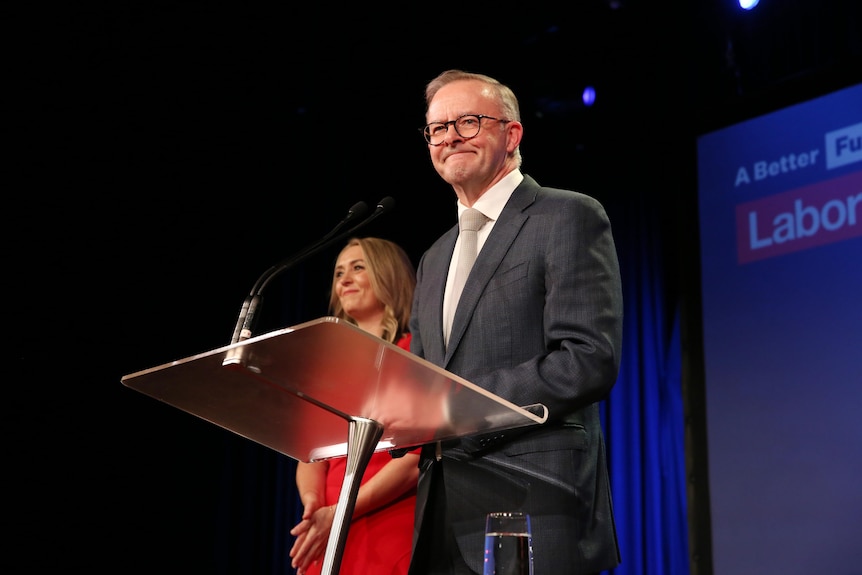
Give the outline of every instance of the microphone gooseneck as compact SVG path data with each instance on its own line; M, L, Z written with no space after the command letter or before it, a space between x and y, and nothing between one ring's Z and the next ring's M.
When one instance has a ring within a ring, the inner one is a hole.
M358 202L352 206L344 218L329 232L321 239L293 255L272 266L259 277L244 301L235 327L231 342L232 344L248 339L252 334L258 312L262 302L262 293L271 280L284 271L364 227L394 207L394 199L388 196L378 201L374 211L367 217L368 208L365 202ZM358 220L360 221L350 228L346 226Z

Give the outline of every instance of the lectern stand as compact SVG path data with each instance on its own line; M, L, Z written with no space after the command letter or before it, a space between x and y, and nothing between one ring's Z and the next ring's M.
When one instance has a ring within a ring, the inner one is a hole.
M293 327L279 330L201 354L122 377L123 384L297 460L307 462L346 456L346 471L325 556L322 574L337 575L361 479L373 452L407 448L469 435L544 423L548 413L542 405L520 407L490 393L457 376L334 317L325 317Z

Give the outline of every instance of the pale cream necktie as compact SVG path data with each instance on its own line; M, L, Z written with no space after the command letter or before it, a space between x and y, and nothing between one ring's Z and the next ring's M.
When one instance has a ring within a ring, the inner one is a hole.
M467 208L460 217L460 248L457 266L453 281L453 287L449 299L451 311L449 315L450 319L454 317L454 311L458 304L464 285L477 256L478 246L478 232L488 220L484 214L473 208ZM448 343L448 329L446 339Z

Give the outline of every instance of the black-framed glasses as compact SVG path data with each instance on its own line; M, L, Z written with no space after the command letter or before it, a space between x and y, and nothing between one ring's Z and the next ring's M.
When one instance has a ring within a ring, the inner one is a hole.
M426 125L421 129L428 144L435 146L441 145L445 139L448 132L449 126L454 126L456 132L461 138L468 139L476 137L479 133L481 126L481 121L485 119L497 121L504 123L512 122L510 120L497 118L482 114L465 114L453 120L445 122L433 122Z

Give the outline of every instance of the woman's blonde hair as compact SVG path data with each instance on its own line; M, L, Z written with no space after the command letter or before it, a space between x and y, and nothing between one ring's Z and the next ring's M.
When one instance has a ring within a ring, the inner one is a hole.
M394 242L379 238L367 237L350 239L341 252L353 246L358 246L362 249L370 284L377 297L385 306L385 313L382 338L395 344L407 331L416 280L415 268L406 252ZM333 279L329 304L331 315L355 324L355 320L344 311L336 292L337 281Z

